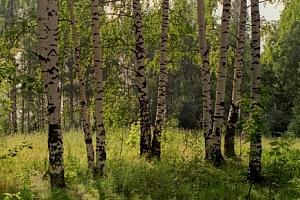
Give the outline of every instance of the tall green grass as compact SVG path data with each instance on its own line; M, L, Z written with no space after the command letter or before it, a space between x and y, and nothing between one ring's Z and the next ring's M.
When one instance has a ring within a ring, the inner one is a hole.
M246 180L249 143L239 139L236 140L236 152L241 155L235 160L227 159L225 164L218 168L204 161L203 137L200 133L169 128L162 138L162 158L160 162L155 160L149 161L139 157L139 140L138 131L130 131L125 129L107 130L107 157L106 176L102 178L94 178L92 173L87 168L87 163L83 133L74 131L64 134L64 145L65 175L67 182L67 188L60 190L50 190L49 181L44 175L48 167L47 138L46 133L40 133L24 135L5 136L0 138L0 199L64 199L78 200L83 199L113 199L168 200L201 199L205 200L222 199L274 199L296 199L300 197L300 154L294 153L300 144L299 140L295 140L293 155L283 151L283 155L295 164L290 167L281 164L279 169L273 161L280 157L273 157L268 154L274 146L268 144L274 140L264 138L263 172L267 179L266 183L251 186L250 197L249 192L250 185ZM296 174L282 181L267 178L275 176L275 167L278 173L282 170L289 170L294 167L295 173L299 171L299 180ZM18 151L14 157L10 153L14 148ZM25 142L33 149L27 147L19 148ZM5 159L2 155L8 155Z

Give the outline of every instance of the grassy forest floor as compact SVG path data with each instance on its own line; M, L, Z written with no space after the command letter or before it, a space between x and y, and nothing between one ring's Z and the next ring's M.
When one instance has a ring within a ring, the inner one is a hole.
M40 133L24 135L4 136L0 137L0 199L23 199L27 200L34 199L73 200L82 199L108 199L115 200L119 199L164 200L170 199L175 200L193 199L197 200L246 199L300 199L300 193L300 140L296 139L292 141L263 138L263 173L267 181L259 185L252 185L249 196L250 185L246 180L249 142L237 138L236 143L236 151L239 156L236 160L226 159L226 163L217 168L204 161L204 147L202 135L176 129L170 129L162 136L162 162L154 161L150 162L143 158L139 158L139 139L137 131L130 132L126 129L117 131L107 131L107 157L106 176L100 179L94 179L92 174L87 169L85 148L83 133L74 131L64 134L64 145L65 175L67 182L67 187L62 190L56 190L50 191L49 180L44 175L48 167L47 138L46 133Z

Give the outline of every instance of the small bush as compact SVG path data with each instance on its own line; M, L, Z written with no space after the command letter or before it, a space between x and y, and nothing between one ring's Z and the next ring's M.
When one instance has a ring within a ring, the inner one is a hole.
M299 127L300 121L300 116L295 116L297 117L294 117L291 121L288 126L288 130L289 132L293 132L295 135L300 136L300 125Z
M271 148L270 150L266 152L266 163L265 170L266 176L269 180L270 194L271 192L271 188L275 186L277 188L281 187L283 188L288 187L290 191L293 191L293 193L299 195L300 193L299 181L300 179L300 150L296 149L292 147L294 143L295 139L292 135L288 133L283 137L278 138L274 141L270 142Z

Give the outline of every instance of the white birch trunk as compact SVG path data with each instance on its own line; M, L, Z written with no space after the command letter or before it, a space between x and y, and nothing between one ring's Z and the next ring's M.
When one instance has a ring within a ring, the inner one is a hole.
M95 97L95 112L96 134L96 161L95 172L100 176L104 175L104 171L106 163L106 157L105 136L105 132L103 118L103 77L102 72L103 68L102 63L102 57L99 28L100 30L99 19L99 15L98 0L91 0L91 9L92 25L93 51L94 58L95 78L95 86L96 90Z
M211 154L212 161L217 164L218 164L224 159L221 153L221 132L223 124L225 100L225 88L227 68L228 51L229 23L231 15L230 13L231 5L231 0L223 0L223 7L221 21L221 28L220 49L219 62L217 80L216 95L215 108L213 118L213 132L212 136L213 140L213 148Z
M243 70L243 64L245 36L246 31L247 9L247 0L241 0L240 6L239 21L239 26L237 46L237 51L235 60L234 71L233 83L232 96L231 105L228 118L224 142L224 153L227 158L236 156L234 149L234 142L236 126L239 116L239 104L238 100L240 99L241 95L242 76Z
M203 113L203 130L205 142L205 154L206 159L211 159L208 157L212 154L208 152L212 151L212 143L213 145L212 136L212 122L211 117L212 119L211 98L211 82L210 71L209 54L209 50L207 45L206 34L205 16L204 5L204 0L198 0L198 28L199 33L198 38L200 45L200 52L202 60L202 91Z
M72 34L74 43L75 53L75 59L76 69L78 76L80 88L80 96L81 114L82 124L83 122L84 137L86 146L87 158L88 166L90 169L94 169L94 150L92 140L92 133L90 128L90 124L88 119L87 106L86 93L84 76L83 76L80 64L80 52L78 42L78 36L76 27L76 23L74 13L73 4L73 0L68 0L72 26Z
M47 24L48 34L48 42L49 46L47 59L49 60L48 79L48 89L49 93L48 104L49 128L48 138L49 160L49 168L51 187L56 187L60 188L65 186L64 171L63 151L64 151L63 145L63 141L61 129L61 119L60 112L61 108L60 101L59 75L58 58L58 50L57 46L58 42L58 0L48 0L48 18L49 20Z
M250 67L251 73L251 100L252 104L251 107L258 104L260 97L260 88L259 90L260 82L260 17L259 4L259 0L251 0L251 69ZM249 170L248 177L251 181L255 182L259 182L262 180L261 173L261 161L262 151L261 132L258 132L251 136L250 147L249 166Z
M160 158L161 152L161 139L162 127L164 120L164 115L166 108L166 93L167 71L167 67L168 59L167 61L168 49L168 31L169 17L168 13L169 9L169 0L163 0L162 5L162 23L161 44L161 48L160 69L159 79L158 94L157 105L156 118L154 130L153 134L152 149L152 156L156 156L156 157Z
M140 0L133 0L133 11L134 23L136 38L136 48L135 52L137 60L137 65L138 69L137 74L138 89L138 93L140 108L140 121L141 127L140 150L140 155L148 155L151 150L151 136L150 121L150 117L148 97L147 85L145 73L146 69L145 62L145 53L143 33L143 27L141 11L141 7Z

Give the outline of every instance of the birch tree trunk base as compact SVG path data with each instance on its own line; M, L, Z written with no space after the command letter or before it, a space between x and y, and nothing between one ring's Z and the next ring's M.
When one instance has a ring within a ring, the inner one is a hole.
M235 145L235 128L230 127L229 129L227 126L227 131L225 135L225 141L227 142L224 142L224 153L225 157L230 158L234 158L236 157L235 148L234 149Z
M51 188L62 188L66 187L66 185L64 179L64 171L61 172L63 173L55 174L51 174L50 172L50 180Z
M211 152L213 147L212 134L212 129L210 128L207 133L204 133L205 145L205 159L208 161L213 159L211 159L212 154ZM211 128L211 125L210 126Z
M211 150L209 150L210 161L214 164L213 165L218 167L218 166L222 165L225 161L225 160L222 154L220 146L221 142L221 133L219 128L218 127L215 131L216 136L212 135L212 140L207 142L212 143L211 148Z
M212 152L213 155L209 156L211 157L211 161L215 167L216 165L217 167L222 165L225 161L225 160L221 152L221 150L215 150L217 149L213 150L213 154Z
M157 157L158 160L160 160L161 152L161 129L155 127L154 131L153 132L152 148L151 157Z
M141 127L140 150L140 156L146 155L147 159L150 159L151 147L151 136L150 123L150 119L149 117L145 117L149 119L146 119L146 121L144 117L144 121L143 123L141 119Z
M97 157L95 169L95 173L99 175L101 177L103 177L105 173L105 169L107 156L106 151L105 144L105 140L103 139L105 135L105 130L103 129L102 133L101 131L100 139L98 139L104 141L104 143L102 142L101 141L99 146L96 146L96 157ZM98 140L96 136L96 141Z
M250 159L249 164L249 168L247 176L247 180L252 183L261 183L265 181L265 179L261 174L261 165L259 160Z
M238 109L232 104L229 115L225 134L224 143L224 154L227 158L231 158L236 157L235 148L235 136L236 124L238 120Z
M94 170L94 174L97 178L97 175L99 177L103 177L104 176L104 172L105 166L104 165L100 167L95 167Z
M247 179L250 183L254 183L256 184L261 183L265 181L265 178L260 174L260 170L256 170L256 167L254 166L252 167L250 167L249 170L247 177Z

